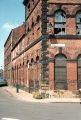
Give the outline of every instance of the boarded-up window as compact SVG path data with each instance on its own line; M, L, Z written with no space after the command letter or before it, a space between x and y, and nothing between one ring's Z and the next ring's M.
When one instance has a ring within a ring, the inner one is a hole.
M78 58L78 89L81 88L81 54Z
M55 89L67 89L67 84L66 75L67 77L66 72L66 59L64 55L57 55L55 58Z

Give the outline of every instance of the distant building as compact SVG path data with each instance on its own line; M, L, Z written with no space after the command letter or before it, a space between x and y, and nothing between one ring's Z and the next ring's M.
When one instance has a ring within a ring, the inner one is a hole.
M24 37L25 33L25 26L23 23L22 25L17 27L17 28L12 29L4 45L4 77L6 81L7 79L8 84L11 84L12 74L12 62L13 56L12 51L18 42ZM15 51L14 55L14 57L16 53Z
M22 29L22 27L17 28L12 30L4 46L5 51L4 53L5 63L4 67L5 71L5 77L8 81L10 84L14 85L18 84L30 92L32 90L42 89L55 90L59 89L68 90L76 90L80 88L81 88L81 0L29 0L24 0L23 3L25 7L25 18L24 29ZM9 73L9 69L11 73L10 75ZM8 63L5 62L8 61ZM15 35L14 33L15 30ZM9 51L7 50L10 49Z
M0 77L3 77L3 69L0 69Z

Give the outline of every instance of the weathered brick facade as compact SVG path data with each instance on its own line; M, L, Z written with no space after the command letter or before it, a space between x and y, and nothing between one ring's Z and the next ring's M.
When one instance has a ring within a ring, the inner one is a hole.
M4 45L4 77L6 81L7 79L8 84L11 84L12 72L12 61L13 57L12 50L13 50L15 45L18 43L21 38L23 38L23 37L25 33L25 27L23 23L22 25L16 28L12 29ZM16 52L18 51L14 51L14 56L16 56Z
M17 31L21 31L18 33L24 33L19 35L19 37L17 37L18 34L14 34L14 36L11 41L12 45L11 56L12 56L11 63L11 79L10 83L14 85L18 84L30 91L31 90L41 89L45 89L46 88L42 86L47 86L46 90L47 89L51 90L58 89L63 89L76 90L80 88L81 86L81 61L80 63L81 57L81 32L80 34L81 28L80 26L81 22L81 0L29 0L24 0L23 3L25 6L25 20L24 29L22 25L21 28L15 30L16 32L17 33ZM5 50L7 47L7 41L5 44ZM9 53L6 50L5 56ZM5 76L7 80L6 73L5 75ZM54 47L51 46L52 43ZM7 65L5 68L6 69Z
M4 48L4 79L7 80L8 84L11 79L11 71L10 73L11 69L10 71L11 67L11 42L12 36L12 32L10 32L9 36L5 43Z

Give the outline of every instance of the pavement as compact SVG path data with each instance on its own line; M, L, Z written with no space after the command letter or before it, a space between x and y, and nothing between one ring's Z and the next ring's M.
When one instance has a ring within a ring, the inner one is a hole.
M38 99L34 99L32 95L33 94L31 94L20 89L19 90L18 94L16 91L16 88L11 86L7 86L2 88L3 89L7 92L12 96L17 98L18 99L22 101L31 102L45 103L54 103L52 102L57 103L81 103L81 98L52 98Z

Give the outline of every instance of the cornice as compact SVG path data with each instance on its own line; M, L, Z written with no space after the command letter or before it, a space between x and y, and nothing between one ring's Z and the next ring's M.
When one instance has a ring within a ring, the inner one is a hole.
M5 43L4 42L4 47L5 47L8 41L9 41L12 34L13 29L12 31L11 29L11 32L10 32L8 37Z
M49 38L52 39L54 38L59 39L69 39L67 40L72 39L76 39L74 40L78 39L81 40L81 35L49 35Z

